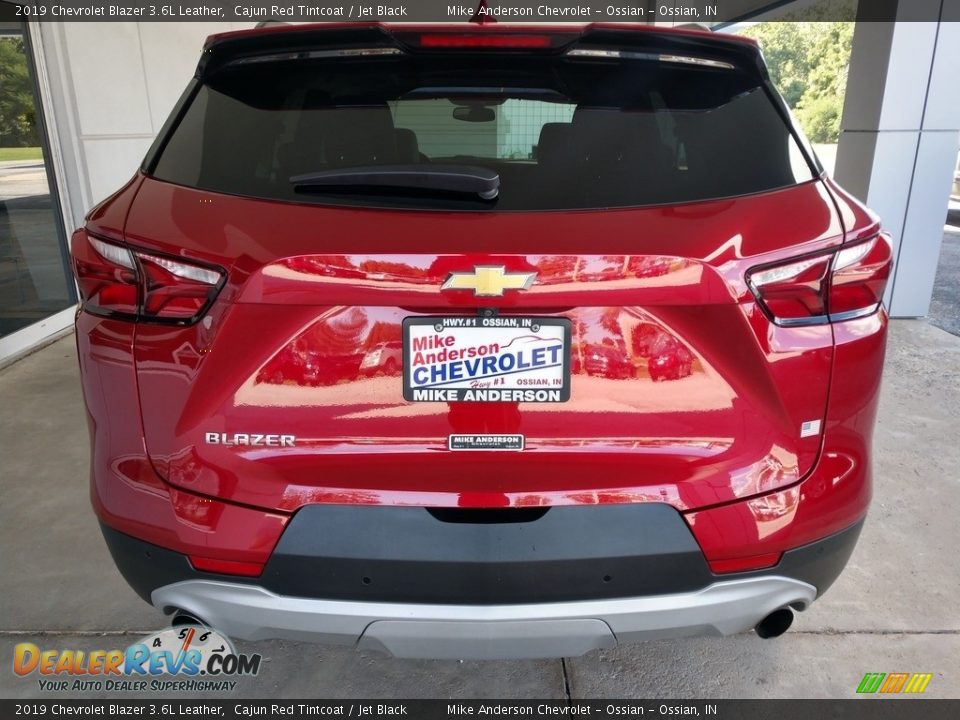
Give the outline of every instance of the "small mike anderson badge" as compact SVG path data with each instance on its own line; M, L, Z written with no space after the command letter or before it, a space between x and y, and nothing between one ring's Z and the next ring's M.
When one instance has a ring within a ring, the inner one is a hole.
M448 436L448 450L470 451L489 450L507 450L518 451L524 449L524 436L517 434L453 434Z

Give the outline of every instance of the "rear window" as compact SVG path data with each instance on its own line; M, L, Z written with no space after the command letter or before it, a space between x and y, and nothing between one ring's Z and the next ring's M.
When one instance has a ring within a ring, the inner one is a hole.
M737 70L646 60L545 57L494 54L481 58L466 56L279 60L228 65L198 87L178 125L172 131L153 167L154 177L177 184L250 197L341 205L507 211L628 207L704 200L763 192L810 180L814 176L768 92L754 77ZM341 187L313 187L290 178L331 170L400 165L416 174L446 165L486 168L499 174L500 191L494 200L443 188L364 186L355 182Z

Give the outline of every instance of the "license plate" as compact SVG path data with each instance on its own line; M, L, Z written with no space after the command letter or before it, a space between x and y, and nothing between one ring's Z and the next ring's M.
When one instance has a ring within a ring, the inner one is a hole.
M403 395L406 400L416 402L566 402L570 393L570 321L565 318L507 317L409 317L403 321Z

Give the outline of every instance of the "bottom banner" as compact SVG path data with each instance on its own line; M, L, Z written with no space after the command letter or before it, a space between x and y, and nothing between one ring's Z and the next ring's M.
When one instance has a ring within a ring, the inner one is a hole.
M322 717L391 718L404 717L426 720L468 717L652 717L748 718L752 720L808 720L812 717L822 720L834 718L846 720L911 720L920 716L927 720L953 720L960 716L960 700L886 700L865 698L856 700L675 700L592 700L588 701L524 700L455 701L451 700L361 700L339 701L289 700L280 702L265 700L224 701L66 700L35 702L0 700L0 718L25 717L141 717L170 716L236 718L315 718Z

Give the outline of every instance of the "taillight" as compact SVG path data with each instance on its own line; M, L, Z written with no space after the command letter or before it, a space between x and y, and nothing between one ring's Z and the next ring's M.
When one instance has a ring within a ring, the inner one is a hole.
M872 314L879 309L892 265L892 249L888 236L880 234L871 239L830 252L752 269L747 274L748 285L767 314L776 324L788 326L817 324L840 321Z
M189 321L198 316L212 299L222 277L219 271L193 265L158 256L138 253L143 280L144 293L142 306L143 314L147 317L175 318Z
M85 306L112 313L136 316L139 304L139 287L136 261L129 250L88 236L82 231L75 234L72 244L73 264L81 297Z
M748 277L752 289L774 320L782 324L804 324L814 321L825 321L827 314L824 292L831 258L827 256L820 256L792 262L751 272Z
M84 310L94 314L188 325L199 318L216 296L225 275L221 270L169 257L129 249L93 236L81 230L74 234L71 247L73 262Z
M870 240L844 248L837 252L833 262L829 298L829 311L831 320L835 321L868 315L876 311L882 300L892 267L892 246L888 236L881 234Z

